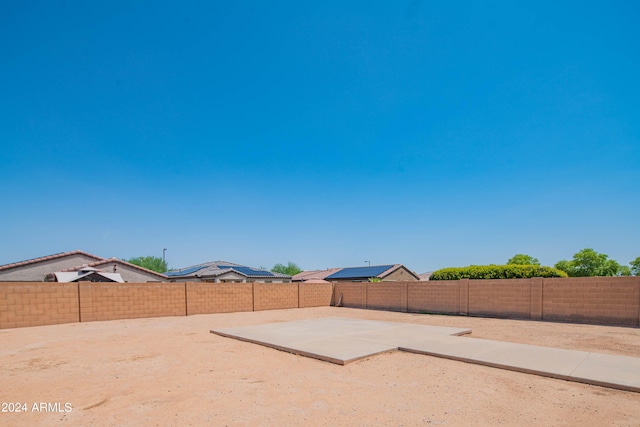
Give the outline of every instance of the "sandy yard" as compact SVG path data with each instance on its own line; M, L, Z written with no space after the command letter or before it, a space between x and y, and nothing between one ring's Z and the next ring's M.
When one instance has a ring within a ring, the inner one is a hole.
M640 329L632 328L385 312L331 307L82 323L0 330L0 401L6 411L26 408L26 412L0 412L0 426L62 425L176 426L221 425L322 425L326 426L521 425L640 426L640 394L569 382L400 351L382 354L341 366L211 334L209 329L324 317L343 317L472 328L472 337L640 357Z

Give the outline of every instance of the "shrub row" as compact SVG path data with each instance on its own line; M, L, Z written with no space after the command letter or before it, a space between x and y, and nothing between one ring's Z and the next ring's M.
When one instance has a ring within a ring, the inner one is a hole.
M546 278L551 277L567 277L566 273L555 268L545 266L531 265L499 265L473 266L454 268L446 268L435 271L430 278L430 280L457 280L465 278L472 279L510 279L523 278L542 277Z

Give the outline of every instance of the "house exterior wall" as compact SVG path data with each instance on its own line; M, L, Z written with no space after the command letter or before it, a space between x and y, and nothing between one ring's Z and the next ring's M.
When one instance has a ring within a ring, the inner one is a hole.
M91 263L101 260L102 259L79 254L73 254L57 258L40 261L35 263L15 267L0 271L0 281L13 281L36 282L40 282L44 281L45 276L50 273Z
M382 278L383 281L418 281L418 279L403 266L394 271L390 274Z
M116 273L119 273L125 282L134 283L157 282L168 281L161 277L127 265L123 263L115 262L116 261L99 265L97 268L107 273L113 273L113 267L116 266Z

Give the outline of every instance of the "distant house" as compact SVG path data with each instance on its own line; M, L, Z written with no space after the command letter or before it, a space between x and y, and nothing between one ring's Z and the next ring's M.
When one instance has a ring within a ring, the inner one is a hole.
M338 268L303 272L293 276L293 281L306 281L312 279L322 279L328 281L351 282L366 282L370 279L378 279L383 282L394 281L417 281L421 279L416 274L401 264L395 264L393 265L385 265L358 267Z
M113 282L124 283L122 276L118 273L107 273L92 267L82 267L75 271L65 272L54 272L46 276L46 281L52 281L66 283L85 281L94 282Z
M291 276L250 267L225 261L213 261L168 272L166 274L170 281L174 282L179 281L202 282L229 283L245 283L250 282L273 283L287 283L291 282Z
M82 271L90 271L86 268L92 268L95 272L112 274L117 273L123 281L136 283L147 282L167 281L167 276L115 258L107 259L78 250L70 252L65 252L13 263L0 266L0 281L23 281L32 282L53 281L66 280L73 276L68 274L58 276L54 273L78 273ZM97 281L99 275L91 274Z
M88 268L92 268L99 272L111 274L116 274L122 277L123 281L133 283L158 282L165 282L169 280L166 275L130 263L116 258L109 258L91 263L73 267L58 271L62 273L83 271ZM59 280L49 280L53 278L49 274L44 281L61 281Z
M312 280L325 280L326 277L331 275L343 269L341 268L331 268L324 270L304 271L293 276L292 277L292 281L296 282L300 282L302 281L306 282Z
M429 281L431 276L432 276L433 272L426 272L424 273L418 275L420 281Z

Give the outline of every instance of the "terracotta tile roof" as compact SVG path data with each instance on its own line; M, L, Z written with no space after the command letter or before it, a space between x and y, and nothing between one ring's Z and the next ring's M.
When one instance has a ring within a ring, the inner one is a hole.
M2 265L0 267L0 271L12 268L33 264L40 262L61 258L66 256L75 255L83 255L94 258L97 260L104 260L104 258L96 256L80 250L74 250L76 251L66 252L51 255L27 260L8 264Z
M146 272L146 273L155 275L165 279L167 279L166 275L150 270L128 262L117 258L110 258L108 259L103 259L99 261L70 268L60 270L60 272L67 272L76 271L84 267L91 267L95 268L97 267L115 262L136 269Z

